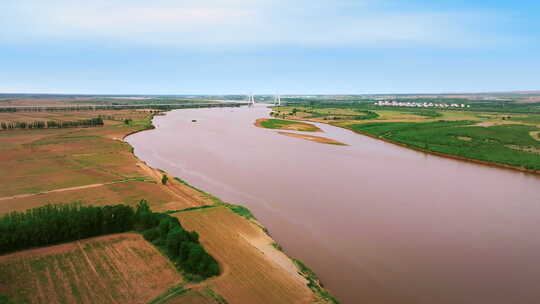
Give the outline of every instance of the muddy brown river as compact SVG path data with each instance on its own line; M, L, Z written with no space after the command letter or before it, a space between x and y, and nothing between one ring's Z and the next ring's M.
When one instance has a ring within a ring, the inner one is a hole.
M532 175L433 156L410 150L331 126L317 124L325 132L316 134L344 142L349 146L328 145L281 135L276 131L252 126L255 119L268 116L270 110L262 105L253 107L176 110L154 119L155 129L131 135L126 139L135 149L135 154L153 167L161 168L226 201L247 206L269 230L274 239L284 247L287 254L303 261L316 271L324 284L342 303L511 304L540 304L540 178Z

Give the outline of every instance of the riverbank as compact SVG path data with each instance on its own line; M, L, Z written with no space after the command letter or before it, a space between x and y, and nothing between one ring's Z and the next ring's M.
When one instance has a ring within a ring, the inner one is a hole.
M347 145L343 143L329 138L317 136L302 134L286 132L277 132L280 134L286 136L303 139L306 140L324 144L338 145L342 146L346 146Z
M334 303L340 303L322 285L316 274L301 262L288 256L283 248L274 246L275 242L268 231L253 215L246 207L227 203L212 195L191 185L182 179L175 177L174 181L168 182L169 186L176 184L182 187L188 187L198 192L212 202L212 204L171 211L173 215L178 216L188 228L197 231L201 234L201 242L205 247L209 247L209 252L221 262L232 256L223 254L223 247L230 246L230 236L227 231L237 234L241 237L233 239L245 241L251 246L249 250L239 250L235 253L242 255L242 263L259 265L256 259L250 263L253 248L264 256L264 259L270 263L272 269L281 269L294 281L308 287L316 298L315 302ZM244 270L231 273L231 265L223 264L224 273L217 278L208 280L215 286L217 281L235 280L244 280L246 276ZM156 172L169 176L174 176L166 171L148 166L145 162L133 154L145 166L154 173L155 179L160 179L160 175L155 176ZM277 292L268 296L282 302L289 300L288 295ZM147 128L136 131L123 137L123 142L130 135L155 128L152 123ZM223 290L218 286L213 287L226 298L228 287ZM292 284L288 280L276 275L275 280L282 281L286 284ZM233 218L228 214L222 212L224 207L229 210L237 216ZM252 303L241 299L228 299L235 303ZM255 266L254 270L267 272L270 270L256 269L263 266ZM263 283L255 281L256 285L262 287ZM252 298L245 295L243 299ZM241 221L248 222L241 225ZM219 223L219 229L215 227ZM150 121L154 118L152 114Z

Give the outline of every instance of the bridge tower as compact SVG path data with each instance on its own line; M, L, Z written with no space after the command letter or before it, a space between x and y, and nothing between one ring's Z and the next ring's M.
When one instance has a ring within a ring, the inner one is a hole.
M248 99L248 103L250 106L255 105L255 101L254 94L252 93L250 93L247 95Z
M278 106L281 106L281 100L279 92L278 94L274 95L274 104Z

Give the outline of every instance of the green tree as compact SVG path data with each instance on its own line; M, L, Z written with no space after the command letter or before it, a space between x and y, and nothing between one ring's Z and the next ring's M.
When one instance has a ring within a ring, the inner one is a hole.
M152 228L154 229L149 229L145 231L142 233L144 238L148 241L151 242L159 238L160 234L158 229L156 228Z
M164 218L160 220L158 228L159 229L160 237L160 238L165 239L166 239L167 236L169 231L170 226L169 225L170 221L168 220L170 219Z
M167 236L166 246L168 251L173 257L177 257L179 253L179 249L182 241L182 236L183 232L181 228L177 227L171 230L170 230Z

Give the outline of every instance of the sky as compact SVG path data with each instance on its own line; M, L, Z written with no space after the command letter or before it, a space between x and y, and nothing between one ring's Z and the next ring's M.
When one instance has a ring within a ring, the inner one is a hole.
M244 94L250 92L258 94L333 94L442 93L540 90L540 1L456 0L419 1L377 0L149 0L0 0L0 93L131 94Z

